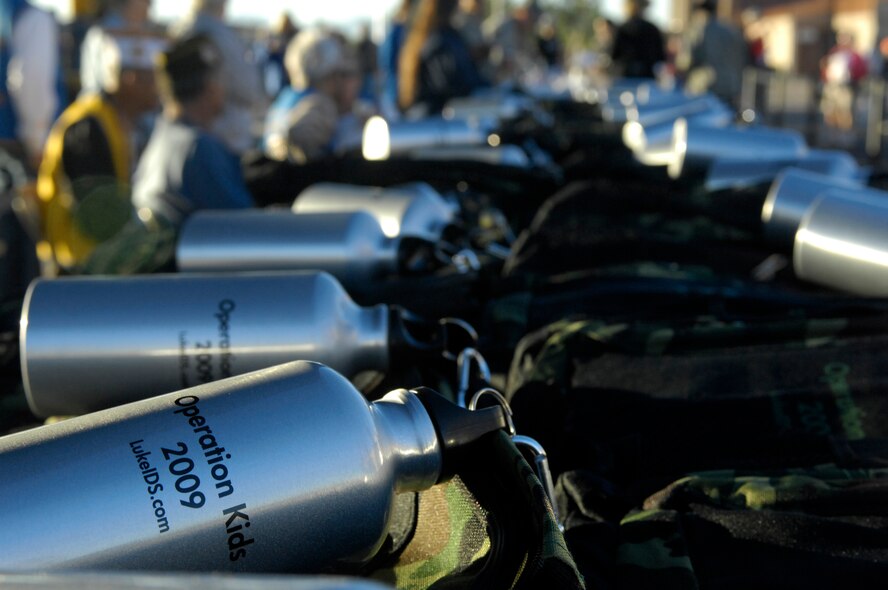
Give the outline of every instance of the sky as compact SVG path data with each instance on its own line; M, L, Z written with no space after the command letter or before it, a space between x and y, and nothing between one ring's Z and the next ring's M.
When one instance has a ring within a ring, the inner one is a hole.
M228 13L232 19L244 20L259 24L266 24L272 21L285 10L301 25L323 23L351 30L359 23L369 21L380 27L400 0L229 0ZM152 16L159 20L174 20L183 15L190 4L189 0L152 0ZM56 12L63 21L69 19L71 0L32 0L37 4ZM652 0L649 16L662 27L666 24L670 0ZM622 19L622 0L600 0L602 11L619 23ZM553 0L543 0L543 4Z

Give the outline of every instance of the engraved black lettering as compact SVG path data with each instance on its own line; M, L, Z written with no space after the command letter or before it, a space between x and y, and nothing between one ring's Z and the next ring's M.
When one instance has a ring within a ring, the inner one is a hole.
M163 501L155 496L163 490L163 485L159 483L159 474L157 469L151 466L148 458L152 453L144 451L141 445L144 441L140 439L129 443L132 452L139 468L142 479L147 485L146 491L150 498L152 508L159 534L168 532L170 528Z
M234 491L234 487L230 480L227 480L216 484L215 486L218 491L218 496L220 499L227 496L231 495Z
M226 521L226 528L231 527L233 522L238 518L249 521L249 517L246 513L241 511L246 509L246 504L244 503L223 510L223 515L230 516Z
M187 446L182 442L177 442L177 449L160 448L165 459L168 461L170 460L172 456L184 456L187 452Z
M246 556L246 550L243 548L254 543L255 539L247 537L239 531L250 527L250 517L245 511L247 507L245 503L242 503L224 510L223 511L223 516L229 516L225 522L226 532L229 533L228 540L228 545L230 557L232 561ZM242 522L236 522L239 518Z
M211 434L207 434L200 437L198 441L201 447L205 451L214 447L217 445L215 437Z
M184 407L194 406L199 400L199 398L193 395L187 395L189 396L184 396L175 400L174 402L177 406ZM179 410L174 410L174 413L179 413Z

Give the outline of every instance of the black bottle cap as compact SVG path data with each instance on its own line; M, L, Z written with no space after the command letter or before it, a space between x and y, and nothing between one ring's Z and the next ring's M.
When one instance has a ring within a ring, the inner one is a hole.
M477 334L471 326L464 322L452 319L439 321L429 320L398 306L391 306L389 314L389 351L393 364L410 365L416 362L438 357L447 351L454 355L464 348L474 346L477 340Z
M472 411L458 406L433 390L424 386L411 390L419 399L431 418L442 448L442 471L438 481L444 481L453 476L459 463L460 452L485 435L507 427L507 421L504 409L499 405Z

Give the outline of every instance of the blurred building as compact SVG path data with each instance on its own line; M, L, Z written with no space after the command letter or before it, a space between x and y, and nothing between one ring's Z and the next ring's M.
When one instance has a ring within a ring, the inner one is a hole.
M722 19L729 20L739 25L743 10L752 9L758 10L760 28L763 32L768 65L776 69L814 76L818 75L820 58L834 45L836 31L850 32L854 35L856 50L864 56L872 55L880 39L888 34L888 3L877 0L720 0L719 14ZM688 22L693 0L673 0L673 17L674 27L681 28Z

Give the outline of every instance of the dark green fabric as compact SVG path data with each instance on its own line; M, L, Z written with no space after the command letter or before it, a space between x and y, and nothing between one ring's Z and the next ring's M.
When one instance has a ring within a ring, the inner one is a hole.
M673 186L653 184L645 181L626 181L615 183L607 178L569 184L546 200L527 229L521 233L504 268L506 277L521 273L550 276L571 271L597 269L602 272L632 273L632 266L642 263L665 263L676 268L714 276L748 277L758 265L774 252L759 238L757 230L743 230L701 214L688 194Z
M723 322L710 317L687 322L667 321L612 324L590 320L557 323L526 338L515 353L508 389L519 430L540 440L549 450L555 472L587 467L619 484L635 486L642 494L689 471L724 467L741 468L812 465L872 454L860 444L888 437L888 370L883 360L888 352L888 338L884 331L884 317L873 316L868 319L835 317Z
M816 291L802 291L744 280L707 277L665 264L638 264L633 267L634 276L577 273L540 279L512 280L511 289L490 299L485 307L479 329L484 341L484 352L492 358L507 357L502 363L508 364L521 339L535 331L537 339L547 338L548 325L564 321L596 320L607 324L667 322L692 323L698 318L712 317L721 322L783 321L810 318L858 317L862 323L888 314L888 301L881 299L864 299Z
M844 468L829 464L803 468L787 468L771 471L728 470L694 473L667 485L629 508L621 489L583 470L564 473L558 484L559 501L567 517L565 536L577 555L582 570L590 573L590 588L725 589L772 588L788 589L880 587L888 568L888 473L884 467Z

